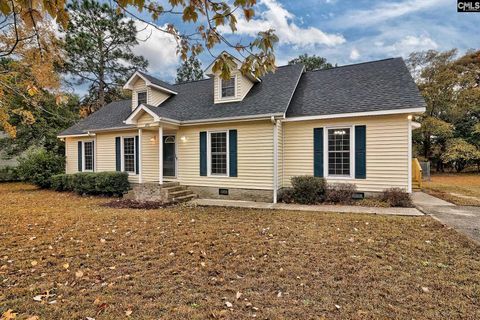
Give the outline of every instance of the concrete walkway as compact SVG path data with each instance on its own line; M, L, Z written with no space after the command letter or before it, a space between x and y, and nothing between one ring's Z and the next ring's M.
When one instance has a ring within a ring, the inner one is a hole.
M480 243L480 207L466 206L457 206L453 204L422 192L415 192L412 197L414 204L423 212L430 215L442 223L449 226L473 239L476 242Z
M233 207L242 208L265 209L275 209L282 210L303 211L327 212L348 213L364 213L384 215L413 216L423 216L423 214L418 210L414 208L385 208L369 207L353 206L331 205L305 205L276 203L278 204L260 202L228 200L206 199L196 199L192 201L195 205L204 206L212 206Z

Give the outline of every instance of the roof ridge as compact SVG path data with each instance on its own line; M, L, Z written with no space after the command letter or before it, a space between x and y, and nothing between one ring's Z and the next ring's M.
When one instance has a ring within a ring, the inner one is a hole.
M310 73L322 71L327 71L342 68L349 67L353 67L361 65L376 63L385 61L399 59L403 59L400 57L392 57L390 58L386 58L377 60L361 62L357 63L339 66L335 66L331 68L323 69L319 69L307 71L305 72Z

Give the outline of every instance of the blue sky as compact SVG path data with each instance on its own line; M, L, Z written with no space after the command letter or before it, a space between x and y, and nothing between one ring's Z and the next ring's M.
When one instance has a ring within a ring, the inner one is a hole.
M456 13L456 0L407 0L383 1L359 0L355 1L335 0L303 0L299 1L273 0L258 0L255 18L248 23L240 15L237 33L228 37L248 41L259 31L271 28L275 28L280 41L276 49L277 65L284 65L291 59L303 53L314 54L325 57L332 63L342 65L400 56L406 58L410 52L432 49L441 50L456 48L463 52L470 48L480 48L479 26L480 22L480 13ZM167 81L174 81L175 70L180 61L176 55L175 42L166 35L158 31L152 31L151 37L136 48L135 52L146 57L150 61L149 72ZM173 22L183 30L189 30L189 27L171 17L155 22L160 25ZM200 58L205 68L212 60L210 54L202 54ZM217 54L225 47L219 46L213 52ZM144 35L150 31L144 30Z

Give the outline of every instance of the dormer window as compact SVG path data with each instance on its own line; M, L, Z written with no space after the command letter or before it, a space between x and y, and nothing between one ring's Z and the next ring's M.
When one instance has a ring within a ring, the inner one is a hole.
M141 92L138 92L137 95L137 106L141 105L142 104L147 104L147 92L145 91Z
M221 79L221 87L222 91L221 92L221 96L222 98L226 98L235 97L235 77L231 77L229 80Z

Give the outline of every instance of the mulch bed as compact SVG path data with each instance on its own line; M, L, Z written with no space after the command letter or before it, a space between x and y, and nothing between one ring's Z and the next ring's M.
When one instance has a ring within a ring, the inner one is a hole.
M427 216L413 218L405 217L223 208L176 206L154 210L120 210L102 205L109 200L37 189L23 184L0 184L0 315L10 309L21 319L36 316L40 319L193 319L394 319L480 319L480 247L468 239Z

